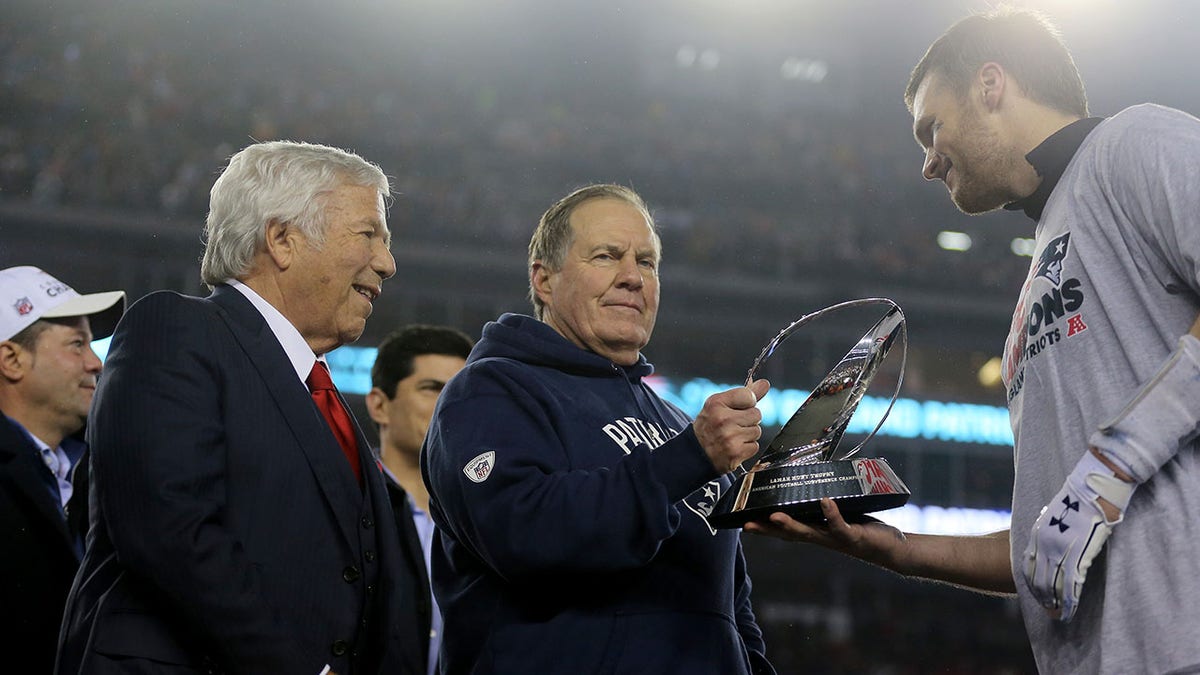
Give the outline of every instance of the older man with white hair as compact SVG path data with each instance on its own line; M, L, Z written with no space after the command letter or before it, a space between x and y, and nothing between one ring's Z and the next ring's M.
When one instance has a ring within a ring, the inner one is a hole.
M422 637L417 629L413 582L387 574L402 553L383 480L360 429L333 386L323 356L360 336L384 281L396 272L385 215L389 184L379 167L347 151L304 143L272 142L252 145L233 156L212 189L201 277L214 290L207 299L155 292L132 306L115 334L89 426L93 482L92 537L68 605L58 661L58 673L176 672L180 667L212 672L312 674L424 673Z

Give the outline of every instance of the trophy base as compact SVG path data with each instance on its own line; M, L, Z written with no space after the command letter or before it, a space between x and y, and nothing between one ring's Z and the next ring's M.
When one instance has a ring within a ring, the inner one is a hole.
M730 489L723 495L707 518L713 528L737 528L752 520L766 520L771 513L783 512L799 520L824 519L819 505L822 498L833 498L843 515L850 519L857 515L903 506L911 493L884 459L877 458L854 459L768 467L744 474L736 479Z

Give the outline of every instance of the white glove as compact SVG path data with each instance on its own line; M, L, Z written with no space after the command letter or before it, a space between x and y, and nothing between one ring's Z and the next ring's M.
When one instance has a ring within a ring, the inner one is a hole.
M1059 610L1058 619L1066 623L1074 616L1088 569L1105 544L1115 525L1121 522L1136 485L1120 479L1089 450L1083 456L1069 475L1063 487L1042 511L1032 530L1031 538L1025 552L1023 575L1034 597L1047 609ZM1121 516L1114 521L1107 521L1096 500L1102 497L1120 510Z

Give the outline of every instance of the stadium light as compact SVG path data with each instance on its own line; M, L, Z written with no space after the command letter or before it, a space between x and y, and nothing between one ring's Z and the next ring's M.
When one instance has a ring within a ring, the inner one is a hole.
M937 236L937 243L942 249L962 252L970 249L972 245L972 240L970 236L965 233L952 231L942 231Z
M716 49L709 48L702 51L698 58L699 67L704 70L715 70L719 64L721 59L720 54Z
M693 47L689 45L682 45L677 51L675 57L676 65L681 68L690 68L695 64L697 57L697 50Z
M1031 257L1035 251L1036 243L1034 239L1028 238L1014 238L1011 243L1010 248L1015 255L1027 257Z
M1011 524L1011 512L1003 509L982 509L911 504L899 508L872 514L883 522L906 532L924 534L953 535L981 535L1008 529Z
M822 82L828 74L828 64L822 60L810 59L802 59L795 57L789 57L782 64L780 68L781 77L788 80L799 80L816 83Z
M1001 375L1002 369L1002 362L999 356L994 356L982 365L977 374L978 380L983 387L993 387L999 385L1002 381Z

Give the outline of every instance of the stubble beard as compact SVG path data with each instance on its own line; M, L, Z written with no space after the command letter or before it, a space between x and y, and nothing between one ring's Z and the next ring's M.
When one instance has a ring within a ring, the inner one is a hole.
M988 129L975 117L970 117L964 123L964 138L973 138L970 148L969 158L963 157L953 170L957 172L957 187L951 194L952 201L959 210L968 215L978 215L995 211L1020 198L997 178L1001 176L1012 175L1014 170L1012 158L1004 152L997 134Z

